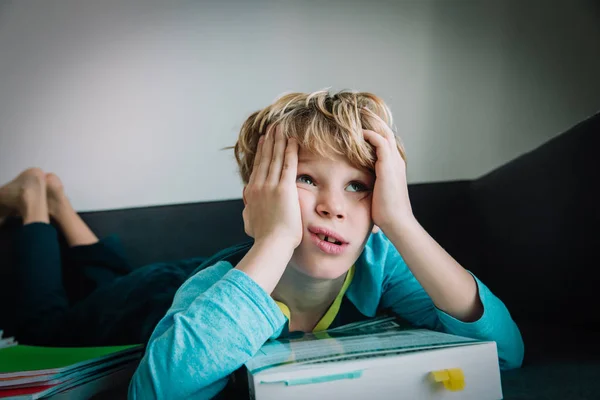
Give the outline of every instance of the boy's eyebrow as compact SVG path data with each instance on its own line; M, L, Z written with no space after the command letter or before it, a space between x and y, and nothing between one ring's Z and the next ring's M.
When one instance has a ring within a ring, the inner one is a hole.
M360 171L359 173L360 177L356 178L356 179L368 181L375 178L374 174L369 172L370 171ZM299 164L301 162L307 163L305 162L314 162L317 160L310 158L302 158L298 159Z

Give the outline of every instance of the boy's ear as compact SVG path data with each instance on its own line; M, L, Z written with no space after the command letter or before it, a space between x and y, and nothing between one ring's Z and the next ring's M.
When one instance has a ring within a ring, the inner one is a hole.
M374 234L378 233L380 230L380 229L377 225L373 225L372 232Z

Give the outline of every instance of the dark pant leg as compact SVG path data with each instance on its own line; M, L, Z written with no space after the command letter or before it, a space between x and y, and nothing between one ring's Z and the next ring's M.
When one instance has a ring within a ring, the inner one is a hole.
M59 235L52 225L44 223L35 223L21 226L15 236L15 251L17 292L16 333L17 340L25 344L52 345L78 345L94 339L94 335L103 336L102 328L99 332L92 331L86 338L79 334L96 325L92 318L102 312L102 296L111 297L110 291L95 297L97 300L74 307L97 289L111 285L116 279L125 275L131 270L125 259L123 250L117 238L112 235L94 244L61 249Z
M34 335L53 336L54 327L52 321L60 317L69 307L69 302L63 286L60 248L56 230L52 225L44 223L33 223L22 226L16 234L15 241L17 300L16 320L17 338L21 343L26 343Z
M47 314L37 313L35 319L28 318L17 333L16 338L23 344L54 346L96 346L146 343L159 320L164 316L171 305L175 294L178 289L189 276L189 271L180 265L167 263L158 263L136 269L128 274L117 278L98 288L81 300L56 312Z
M113 235L100 239L96 244L69 247L65 246L63 253L63 264L65 287L72 304L82 300L95 290L113 282L114 280L131 272L132 268L126 258L125 252L120 241L117 236Z
M72 263L71 267L80 267L85 278L94 282L95 289L70 305L61 282L60 254L54 228L46 224L31 224L23 227L17 241L21 288L23 299L20 323L17 339L24 344L59 346L91 346L145 343L157 324L171 305L176 291L203 259L197 258L171 263L157 263L128 272L129 268L122 261L122 252L108 250L118 249L105 240L94 245L77 247L67 250ZM57 292L52 303L46 301L49 293ZM43 259L45 263L38 263L39 259Z
M139 268L97 289L87 297L72 306L62 316L60 322L61 328L57 329L53 342L56 346L96 346L146 343L159 320L164 316L171 305L176 292L188 276L183 270L174 264L158 263Z

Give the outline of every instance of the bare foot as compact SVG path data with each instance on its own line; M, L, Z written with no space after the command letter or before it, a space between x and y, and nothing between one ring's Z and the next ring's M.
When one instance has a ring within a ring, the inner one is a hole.
M47 200L49 214L52 218L56 218L58 214L66 208L71 208L70 202L64 192L64 187L61 180L55 173L49 173L45 175L46 182Z
M49 172L46 176L46 189L48 214L60 228L66 239L67 243L70 247L85 245L90 245L99 241L96 236L73 208L69 200L64 191L63 185L58 176Z
M13 214L23 214L24 209L27 205L29 200L34 199L41 195L46 190L45 175L41 169L37 168L29 168L21 173L14 179L0 188L0 218Z

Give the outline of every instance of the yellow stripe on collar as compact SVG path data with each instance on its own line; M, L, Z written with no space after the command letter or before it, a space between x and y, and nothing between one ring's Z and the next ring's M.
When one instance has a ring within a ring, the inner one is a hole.
M287 317L288 321L291 320L291 314L289 309L288 306L283 303L276 300L275 301L276 303L284 315Z
M349 270L345 278L342 288L325 314L317 324L313 330L314 333L328 329L334 320L338 313L344 296L353 278L355 270L355 264ZM291 313L287 305L279 301L275 301L279 308L289 321L291 320Z
M339 311L343 297L349 287L354 275L355 267L354 264L348 272L344 281L342 288L336 297L332 304L328 310L318 323L313 330L313 332L317 332L322 331L328 329L337 315Z

